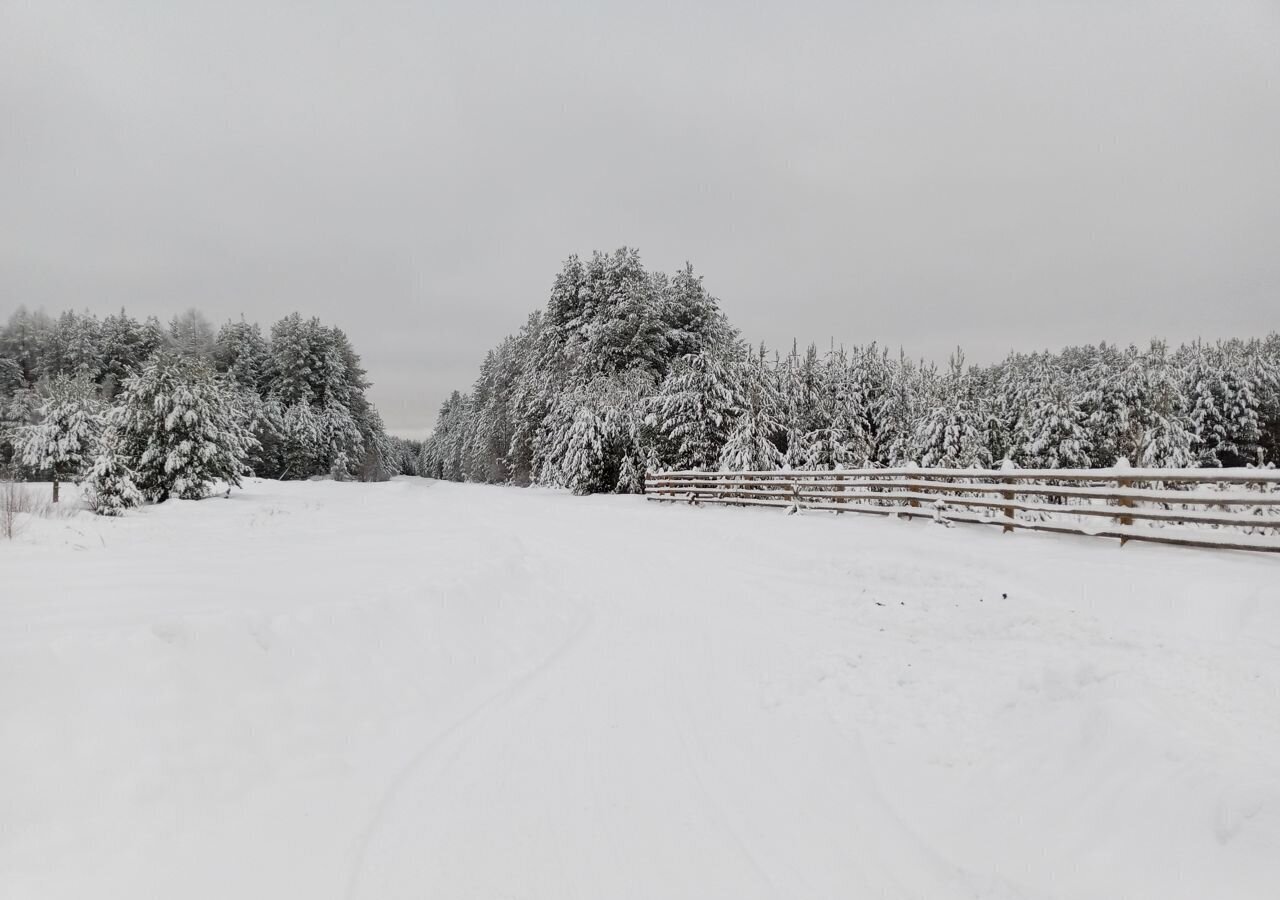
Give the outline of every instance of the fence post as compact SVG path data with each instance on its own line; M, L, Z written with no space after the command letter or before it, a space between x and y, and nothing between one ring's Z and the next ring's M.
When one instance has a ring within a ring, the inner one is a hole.
M1015 511L1011 505L1007 505L1003 507L1003 514L1006 519L1011 520L1015 519ZM1006 500L1011 504L1015 498L1015 491L1007 489L1001 492L1002 499ZM1002 525L1002 533L1010 533L1014 531L1014 525L1006 523ZM1010 484L1010 479L1005 478L1003 483Z
M1010 485L1010 489L1001 491L1001 497L1011 504L1015 499L1015 492L1012 488L1015 482L1012 476L1006 475L1000 479L1002 483ZM1016 467L1015 463L1007 457L1001 461L1000 469L1005 472L1012 472ZM1005 505L1003 509L1003 515L1008 521L1016 518L1014 510L1011 505ZM1014 531L1014 525L1006 523L1002 525L1002 533L1010 533Z
M1119 491L1123 491L1133 484L1132 479L1121 477L1116 479L1116 486ZM1117 498L1117 505L1124 508L1130 508L1134 506L1133 500L1128 497L1121 496ZM1120 526L1129 526L1133 525L1134 520L1132 516L1122 515L1117 517L1117 521ZM1123 535L1120 538L1120 544L1122 547L1127 543L1128 537Z
M917 484L917 488L907 488L908 492L914 493L922 489L918 486L923 484L923 476L919 470L918 464L913 462L911 466L916 472L915 478L908 482ZM917 499L912 499L907 502L910 507L918 508L921 505Z

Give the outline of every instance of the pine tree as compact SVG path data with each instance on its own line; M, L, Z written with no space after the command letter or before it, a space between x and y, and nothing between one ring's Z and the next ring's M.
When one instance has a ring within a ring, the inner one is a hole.
M638 462L633 452L627 452L623 457L614 491L621 494L640 494L644 492L644 472L642 464Z
M983 430L985 421L980 402L974 393L972 377L965 369L963 354L958 349L950 363L950 370L946 379L938 384L937 394L929 412L917 427L916 443L920 464L926 467L953 468L991 467L987 438Z
M74 378L56 373L47 383L47 394L39 410L40 422L25 429L20 439L20 452L24 465L51 477L53 503L59 502L60 482L78 476L89 462L101 427L102 408L95 387L86 373Z
M696 275L691 264L687 263L669 279L664 279L660 290L661 314L666 330L666 346L667 360L661 375L665 375L671 361L692 354L696 354L715 346L723 346L734 339L734 334L716 300L705 289L701 276Z
M96 318L87 313L80 315L69 313L67 320L64 371L76 375L83 375L90 379L97 379L102 370L103 362L101 327Z
M172 496L187 499L201 499L212 484L221 481L237 487L248 470L246 463L255 443L232 388L214 372L212 365L205 357L161 352L140 373L126 380L119 407L112 413L123 457L136 476L137 486L145 496L160 503Z
M28 387L34 386L43 369L43 348L46 343L46 335L51 326L44 313L30 313L25 307L19 306L10 317L4 329L0 331L0 356L13 360L20 368L23 380Z
M1273 333L1264 341L1256 341L1251 344L1250 351L1254 380L1257 385L1259 418L1259 447L1266 465L1274 465L1280 461L1280 334Z
M187 355L207 357L212 355L215 342L215 334L213 326L202 313L194 309L189 309L183 313L172 318L168 330L169 345L178 352Z
M799 434L788 455L794 468L814 470L857 467L866 463L870 456L864 387L851 372L847 355L842 349L829 352L815 370L816 378L809 399L809 430Z
M686 357L677 362L647 406L646 425L653 435L664 463L675 469L713 470L718 468L720 453L746 403L729 358L723 351L710 350Z
M146 360L157 347L153 342L155 336L149 334L139 322L131 317L122 309L119 314L109 316L104 319L100 328L102 361L102 378L105 396L114 399L125 379L140 371Z
M718 462L720 470L731 471L771 470L784 466L785 458L779 446L785 436L780 417L781 399L777 392L776 383L765 368L763 359L755 354L736 360L732 367L737 370L734 379L740 388L741 406L719 454Z
M270 346L271 358L271 378L268 389L286 405L302 402L310 403L318 399L316 386L321 377L324 348L318 319L305 320L297 313L293 313L272 325Z
M1092 463L1098 466L1112 466L1119 457L1134 459L1125 446L1127 436L1131 433L1130 418L1132 385L1128 381L1129 367L1117 348L1102 343L1087 364L1087 368L1081 373L1082 391L1080 404L1092 449Z
M120 453L118 439L113 429L108 428L103 437L92 467L84 481L84 498L87 504L96 514L106 516L121 516L128 509L138 506L143 502L143 497L135 482L133 474Z
M565 485L576 493L584 494L607 490L617 482L615 478L611 485L607 470L609 430L603 418L589 406L581 404L574 413L571 426L568 430L567 443L560 465Z
M1193 466L1195 462L1195 435L1189 413L1189 404L1183 392L1183 383L1162 342L1153 341L1141 364L1132 366L1129 377L1135 401L1129 413L1129 420L1137 423L1138 431L1134 460L1139 466L1153 468L1180 468Z
M1029 468L1082 468L1091 465L1090 454L1092 450L1086 425L1086 413L1081 404L1081 394L1063 370L1046 361L1034 375L1034 393L1019 428L1024 438L1018 463Z
M212 354L217 369L245 388L258 392L265 390L270 375L271 359L270 349L257 323L249 324L242 319L238 322L228 322L221 327L214 342Z

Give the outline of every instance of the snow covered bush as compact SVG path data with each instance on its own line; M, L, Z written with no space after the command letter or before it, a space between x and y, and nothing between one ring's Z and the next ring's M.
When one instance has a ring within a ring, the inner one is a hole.
M143 502L143 496L136 484L133 474L119 452L118 439L112 428L104 436L93 465L83 483L83 497L89 508L99 515L108 516L121 516L128 509L138 506Z
M160 502L172 496L187 499L201 499L212 484L220 481L239 486L241 477L248 472L246 462L256 442L249 431L243 409L228 381L217 375L206 358L165 352L158 355L138 374L125 381L121 405L113 413L120 454L136 475L137 488L148 498Z

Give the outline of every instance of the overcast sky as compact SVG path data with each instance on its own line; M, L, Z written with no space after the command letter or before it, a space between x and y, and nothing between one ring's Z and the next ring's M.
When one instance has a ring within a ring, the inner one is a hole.
M365 360L387 425L403 434L427 427L449 389L470 385L483 353L542 303L566 255L635 245L650 268L670 270L690 260L746 338L776 344L881 341L939 361L959 342L974 361L1070 343L1263 334L1280 326L1280 9L1277 0L1176 2L675 2L240 2L0 0L0 316L19 306L161 315L196 306L216 322L243 314L266 324L295 308L346 328Z

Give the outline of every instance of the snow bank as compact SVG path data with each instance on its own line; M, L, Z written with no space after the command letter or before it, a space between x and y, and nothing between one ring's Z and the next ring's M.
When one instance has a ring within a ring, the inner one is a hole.
M906 522L647 505L635 497L590 497L401 479L388 484L254 482L227 500L173 501L114 521L87 515L42 521L0 549L0 892L13 897L895 897L1274 897L1280 874L1280 595L1275 559Z

